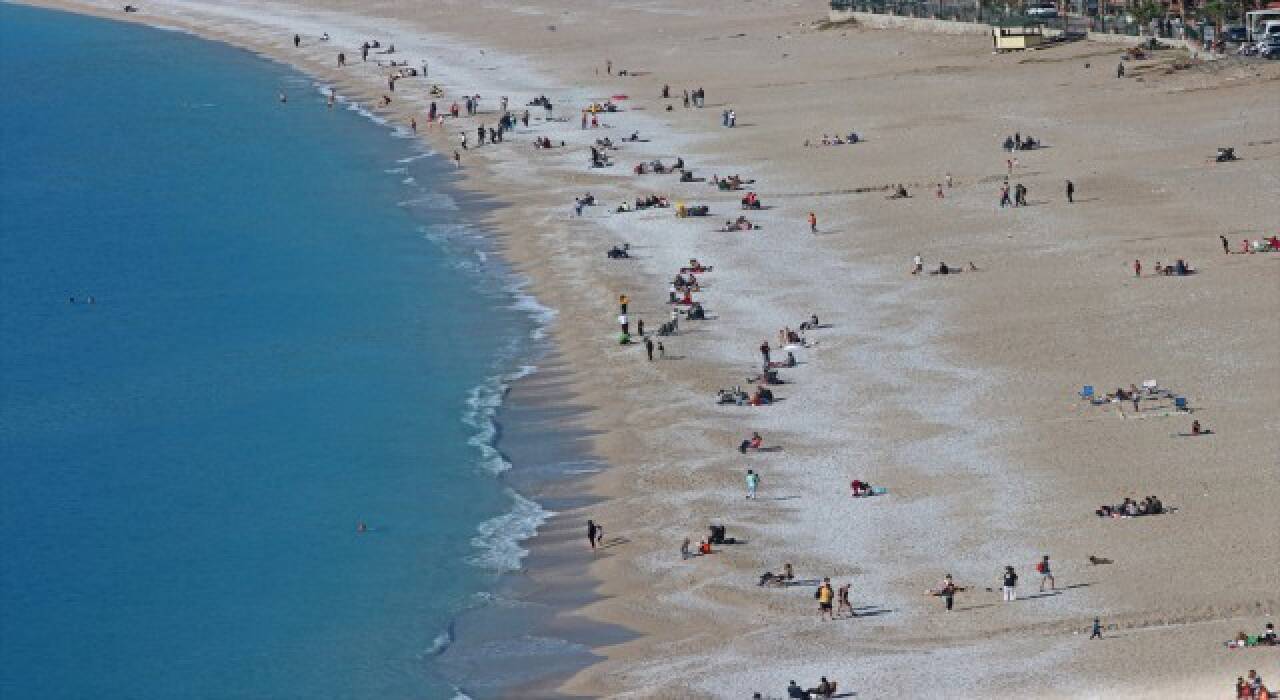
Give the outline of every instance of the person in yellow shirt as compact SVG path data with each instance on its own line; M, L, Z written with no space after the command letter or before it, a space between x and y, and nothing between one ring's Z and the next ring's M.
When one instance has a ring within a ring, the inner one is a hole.
M821 584L815 593L815 597L818 601L819 605L819 613L820 619L824 617L833 621L834 619L832 607L833 607L834 593L829 578L824 578Z

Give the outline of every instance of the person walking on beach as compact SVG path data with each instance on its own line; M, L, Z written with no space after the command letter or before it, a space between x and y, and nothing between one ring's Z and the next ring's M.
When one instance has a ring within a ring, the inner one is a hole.
M654 344L651 338L645 337L644 342L645 347L649 362L654 360Z
M817 218L814 212L810 211L807 217L811 233L817 234Z
M300 40L300 35L296 34L295 34L293 38L293 42L295 47L296 48L300 47L301 39Z
M954 598L959 589L954 582L952 577L949 573L945 575L941 585L938 590L938 595L944 599L945 609L949 612L953 610Z
M948 189L952 188L953 184L953 179L951 173L947 172L945 175L945 182Z
M687 109L690 107L690 97L689 92L687 89L683 91L683 107Z
M340 68L346 66L346 61L345 54L339 51L337 58L337 66Z
M1227 240L1224 235L1220 235L1220 240L1225 254L1230 254L1228 238Z
M629 300L628 296L624 294L620 294L618 299L620 311L623 314L627 313L628 308Z
M599 531L598 526L593 522L595 521L589 519L587 525L587 534L590 547L592 551L595 551L597 544L597 535Z
M824 618L833 621L834 617L832 610L832 606L834 595L829 578L824 577L823 581L815 593L814 597L818 602L820 619Z
M688 560L692 556L690 548L691 546L691 541L689 538L685 538L681 546L681 554L682 560Z
M748 468L745 478L747 493L746 498L754 500L756 497L757 491L760 481L759 475L752 470Z
M853 609L849 598L851 585L849 582L840 586L837 590L837 605L836 614L839 615L847 611L849 617L857 617Z
M468 150L468 136L465 131L460 133L460 143L462 150Z
M368 42L362 43L361 52L362 61L367 61L367 58L370 46L369 46Z
M641 336L645 336L645 331L644 329L645 325L643 319L638 319L637 324L637 334Z
M455 163L455 168L460 168L461 163L460 154L456 149L453 154L453 158Z
M768 370L769 362L770 364L771 350L767 340L763 341L759 349L761 354L764 367Z
M920 275L923 271L923 260L921 255L918 252L913 259L913 269L911 274L916 275Z
M411 131L415 134L417 134L418 126L415 118L411 117L410 125Z
M1011 205L1010 194L1010 190L1007 182L1001 187L1001 195L999 205L1002 209Z
M1141 275L1142 266L1140 260L1135 259L1133 267L1134 267L1135 277L1140 277Z
M1123 63L1117 65L1116 75L1117 79L1123 78L1125 75L1125 69Z
M604 533L603 525L597 524L596 527L596 538L595 540L596 548L603 548Z
M1043 593L1046 582L1049 584L1050 590L1056 590L1056 582L1052 574L1049 555L1046 554L1036 566L1036 570L1041 576L1039 591Z
M1016 600L1016 588L1018 576L1012 566L1006 566L1003 574L1002 587L1002 598L1004 602L1012 602Z
M613 65L611 60L606 60L606 70L607 74L612 75L612 65Z
M1071 180L1066 180L1066 196L1068 203L1073 203L1073 198L1075 190L1075 186Z
M1091 634L1089 638L1090 640L1095 639L1102 639L1102 628L1099 618L1094 618L1092 625Z

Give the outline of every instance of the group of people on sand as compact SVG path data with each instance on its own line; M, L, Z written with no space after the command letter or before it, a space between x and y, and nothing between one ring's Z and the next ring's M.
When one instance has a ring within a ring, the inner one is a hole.
M928 272L931 275L943 275L956 274L964 271L960 268L948 266L944 261L940 261L937 268ZM911 273L913 275L919 275L924 273L924 259L918 252L913 258ZM968 271L978 271L976 264L971 261L968 264Z
M1007 136L1002 145L1003 149L1009 152L1024 150L1032 150L1040 147L1040 142L1029 135L1024 140L1020 132L1016 132L1013 136Z
M669 201L667 197L654 194L651 194L643 198L638 197L632 202L624 201L620 203L616 210L616 213L621 213L644 210L654 208L665 208L669 207Z
M856 132L850 132L847 137L843 137L838 134L831 136L825 133L817 143L811 143L808 139L804 143L804 147L817 146L827 146L853 144L857 144L862 140Z
M1261 634L1255 635L1250 635L1246 632L1242 630L1231 640L1226 643L1226 646L1230 648L1242 648L1256 646L1275 646L1280 644L1280 640L1277 639L1277 634L1273 622L1267 622Z
M1255 669L1251 669L1246 676L1238 676L1234 687L1235 697L1240 700L1271 700L1276 697L1265 685L1262 678Z
M949 612L954 610L954 600L957 594L968 590L968 586L959 586L948 572L937 587L927 590L926 594L942 598L945 610ZM1014 566L1006 565L998 576L1002 602L1016 602L1019 576ZM1035 564L1034 569L1039 578L1039 592L1044 592L1047 586L1050 591L1056 590L1056 580L1053 573L1050 557L1046 554Z
M1095 514L1100 517L1125 518L1152 515L1159 515L1167 512L1163 503L1156 496L1148 496L1140 502L1126 496L1120 504L1111 505L1105 504L1096 509Z

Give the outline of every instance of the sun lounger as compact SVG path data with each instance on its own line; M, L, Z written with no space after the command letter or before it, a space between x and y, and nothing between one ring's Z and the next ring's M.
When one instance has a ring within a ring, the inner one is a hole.
M1174 406L1177 411L1189 412L1188 400L1184 397L1174 397Z
M1084 385L1079 393L1079 397L1086 399L1092 399L1095 395L1095 388L1091 385Z

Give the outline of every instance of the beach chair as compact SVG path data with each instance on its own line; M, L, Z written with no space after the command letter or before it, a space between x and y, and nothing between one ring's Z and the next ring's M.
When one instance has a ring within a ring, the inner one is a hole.
M1079 393L1080 397L1087 400L1091 400L1095 395L1095 388L1091 385L1084 385Z
M1189 411L1188 400L1184 397L1174 397L1174 404L1175 410L1185 412Z

